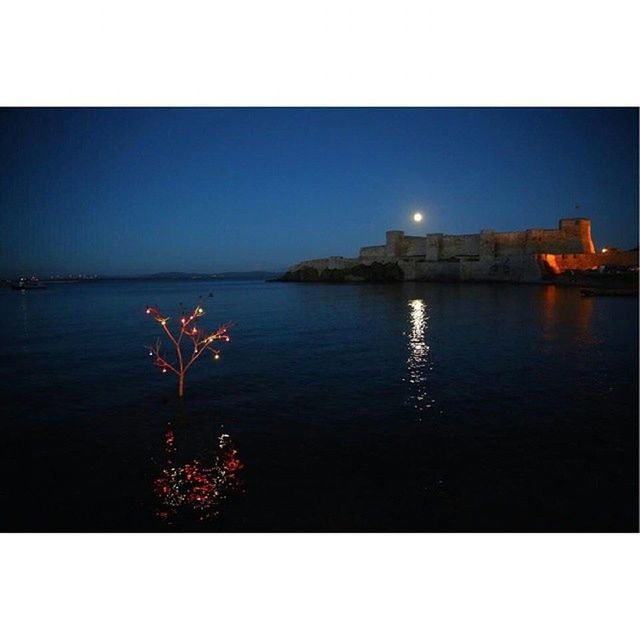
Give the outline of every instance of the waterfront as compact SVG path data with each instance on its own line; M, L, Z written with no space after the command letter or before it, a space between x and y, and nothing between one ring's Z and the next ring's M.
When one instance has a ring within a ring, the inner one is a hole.
M638 320L636 299L581 298L578 289L504 284L302 285L243 280L219 282L99 282L55 287L36 292L0 291L2 397L2 530L217 530L270 531L637 531L638 449ZM167 465L167 431L175 436L175 464L212 460L221 426L230 434L243 464L243 486L227 498L218 517L199 523L159 519L154 483ZM179 304L191 305L202 296L206 328L232 320L231 340L219 362L201 362L189 374L184 408L175 401L175 379L157 373L145 348L159 334L143 310L152 303L174 318Z

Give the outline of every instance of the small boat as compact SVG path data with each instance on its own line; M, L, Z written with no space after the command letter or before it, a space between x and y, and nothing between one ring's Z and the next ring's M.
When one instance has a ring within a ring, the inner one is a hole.
M602 288L598 289L581 289L580 293L584 297L608 296L615 297L627 297L638 296L638 290L629 288L625 289L609 289Z
M12 289L19 290L33 290L44 289L47 287L35 277L27 278L22 277L17 281L11 284Z

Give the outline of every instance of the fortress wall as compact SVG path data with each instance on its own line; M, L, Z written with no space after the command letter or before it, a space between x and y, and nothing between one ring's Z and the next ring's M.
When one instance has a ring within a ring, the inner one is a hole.
M565 238L564 251L557 253L595 253L595 248L591 236L591 224L589 219L585 218L566 218L559 221L559 228Z
M413 271L406 265L401 264L406 280L438 281L483 282L537 282L541 281L542 271L538 257L534 255L520 255L500 258L490 261L471 261L451 262L415 261Z
M404 231L391 230L386 232L386 255L390 257L395 257L404 255Z
M545 252L551 252L555 253L561 251L565 248L565 237L560 230L538 229L528 229L525 233L525 254L535 254Z
M559 224L559 229L529 229L525 231L513 232L500 232L494 234L495 242L495 256L525 255L543 253L564 254L593 253L594 249L590 234L590 224L588 220L582 219L562 219Z
M621 251L619 252L604 253L594 254L583 253L573 254L556 254L542 253L539 257L549 271L556 274L571 270L580 271L594 269L601 266L610 267L626 268L638 266L638 252L634 251Z
M496 232L493 230L485 230L487 229L481 231L479 238L479 257L481 261L494 259L496 255Z
M463 269L467 275L466 279L472 279L478 281L525 282L539 282L542 275L541 265L537 255L530 254L526 255L515 255L496 258L494 261L488 262L482 261L474 263L461 263Z
M542 273L537 257L533 255L517 255L513 256L498 257L492 261L460 262L460 281L483 282L536 282L540 281Z
M387 249L386 245L379 245L377 246L372 246L362 247L359 252L360 258L381 258L387 256Z
M526 242L526 232L522 231L517 232L498 232L494 234L495 250L495 256L499 257L517 255L524 255Z
M403 273L405 280L410 281L414 281L417 279L418 269L419 262L414 259L402 259L397 261L397 262Z
M560 220L558 229L529 229L525 231L507 232L496 232L492 230L483 230L480 235L480 248L479 252L481 259L492 259L496 257L502 257L543 253L552 253L556 254L569 253L574 254L595 252L590 232L590 220L581 218L568 218Z
M404 236L404 242L405 256L424 257L426 252L426 240L424 236Z
M457 256L466 255L479 255L480 239L479 234L470 234L468 235L442 235L440 251L440 260L446 260Z
M426 248L425 255L426 260L431 261L438 261L440 258L440 253L442 242L443 234L427 234L425 244Z
M477 234L460 235L428 234L424 236L405 236L404 232L397 230L387 231L385 245L362 247L358 258L332 257L301 262L289 270L295 271L311 267L318 271L348 269L360 264L367 265L378 263L384 265L397 264L407 280L438 280L532 282L539 281L543 272L560 273L567 270L585 270L605 265L623 267L638 266L638 252L611 252L595 254L590 232L590 220L582 218L567 218L560 220L558 229L531 229L513 232L496 232L490 229ZM480 260L458 262L452 259L465 256L479 256Z
M569 233L564 229L557 230L535 229L531 229L526 232L527 236L526 241L526 253L552 253L556 254L569 253L573 254L584 253L592 253L592 242L589 248L590 239L586 244L579 228L576 233L572 228Z
M460 277L460 263L453 262L420 261L415 263L414 279L421 281L459 281ZM405 270L405 279L408 279L408 271Z
M484 230L479 234L456 235L440 234L428 234L424 236L407 236L400 230L387 231L385 246L363 247L360 252L361 258L382 258L423 257L428 261L448 260L461 256L479 256L481 260L492 260L496 258L523 255L531 255L543 253L563 254L593 253L594 249L590 233L590 220L581 218L566 218L559 221L558 229L529 229L525 231L505 232L496 232L492 230Z
M425 256L426 246L425 236L407 236L401 231L397 231L393 230L386 233L386 255L392 257L403 257L408 256L421 257Z

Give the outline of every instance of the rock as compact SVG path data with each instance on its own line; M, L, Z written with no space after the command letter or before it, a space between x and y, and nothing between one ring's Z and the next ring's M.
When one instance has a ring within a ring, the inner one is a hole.
M285 282L328 282L333 283L356 282L389 283L404 281L403 271L397 263L381 263L375 262L368 265L360 264L344 269L324 269L320 271L312 267L304 267L285 273L279 280Z

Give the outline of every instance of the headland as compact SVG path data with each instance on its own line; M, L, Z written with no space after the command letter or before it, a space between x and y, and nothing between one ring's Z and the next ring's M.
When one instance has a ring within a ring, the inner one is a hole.
M584 285L579 278L566 278L581 273L592 275L608 271L629 271L635 269L637 280L638 251L596 250L591 235L591 221L586 218L562 218L557 229L529 229L522 231L502 232L486 229L477 234L455 235L436 233L420 236L411 236L397 230L386 231L386 244L361 247L358 257L346 258L339 256L303 261L291 267L280 280L291 282L397 282L402 281L539 283L556 281L560 284Z

